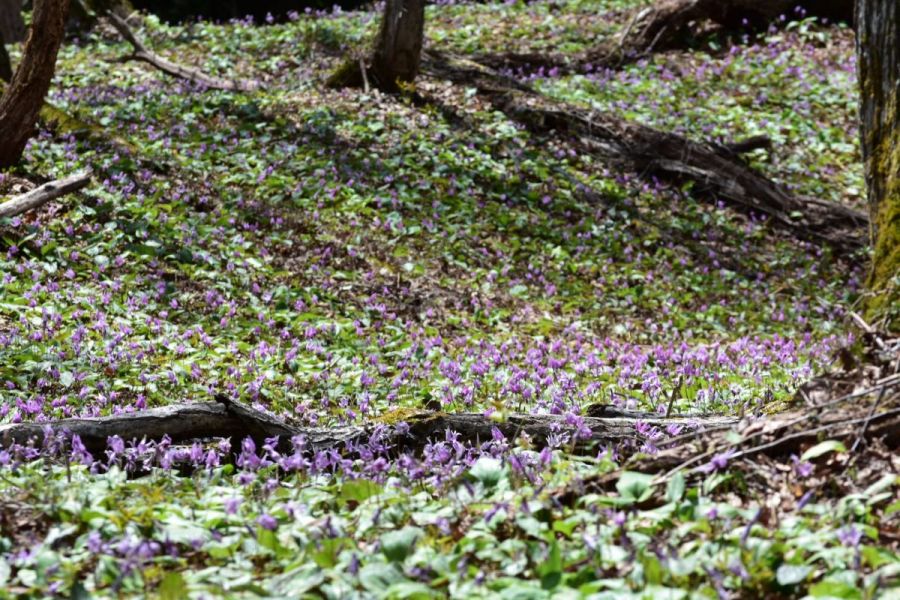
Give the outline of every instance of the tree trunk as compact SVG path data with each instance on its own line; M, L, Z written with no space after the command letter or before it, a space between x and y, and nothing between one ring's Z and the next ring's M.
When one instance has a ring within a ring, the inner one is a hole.
M0 37L7 43L13 43L23 41L26 29L22 14L22 0L0 0Z
M424 27L424 0L387 0L383 18L371 69L372 77L379 88L386 91L397 91L399 82L409 83L413 81L418 74L423 43Z
M0 80L7 82L9 82L12 77L12 70L9 56L5 46L5 41L2 32L0 32Z
M348 59L329 79L327 85L334 88L353 87L364 87L368 90L370 80L381 90L390 93L399 92L399 83L411 83L419 73L424 35L424 0L386 0L385 11L374 50L368 64L363 60Z
M0 100L0 168L10 166L18 162L28 141L33 134L40 110L54 74L56 58L64 33L69 0L35 0L32 15L32 26L24 48L22 59L4 95Z
M857 45L861 98L860 109L862 140L870 214L870 230L874 252L869 284L872 294L868 303L869 320L876 321L890 331L900 331L900 8L896 0L859 0L857 7Z

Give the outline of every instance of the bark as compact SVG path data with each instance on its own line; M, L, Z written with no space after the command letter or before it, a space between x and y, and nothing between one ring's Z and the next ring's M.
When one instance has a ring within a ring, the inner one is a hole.
M410 83L415 80L419 70L424 32L424 0L387 0L382 24L372 62L371 76L377 86L386 91L396 91L399 83Z
M859 0L857 18L858 27L857 44L861 98L860 107L862 146L865 164L871 227L870 232L874 252L869 284L872 294L868 302L869 321L884 325L887 330L900 331L900 7L895 0Z
M0 101L0 168L10 166L18 162L28 141L33 134L40 110L52 80L58 51L63 39L69 0L34 0L31 29L23 51L22 59Z
M12 77L12 69L9 55L4 42L4 37L2 33L0 33L0 81L9 82Z
M746 210L767 214L778 224L802 239L827 243L840 254L851 255L864 246L866 215L838 204L810 198L796 197L746 165L731 148L691 141L680 136L623 120L611 114L585 109L550 100L526 85L500 75L484 66L429 51L426 69L434 76L475 88L482 97L513 120L539 135L562 135L582 151L596 155L618 166L642 175L652 175L677 183L693 181L696 189L713 200L721 199Z
M0 425L0 445L23 444L33 439L39 444L43 441L46 427L78 436L91 452L104 450L109 437L116 435L127 441L134 439L160 439L167 436L175 443L218 437L241 439L248 436L261 443L267 438L280 437L283 444L289 444L291 437L300 435L306 438L308 447L315 450L344 448L347 444L364 441L378 428L383 434L382 440L399 448L413 451L421 448L431 440L442 440L448 430L457 432L462 440L475 443L491 440L494 427L511 439L526 434L536 446L544 446L550 434L571 429L564 417L551 415L511 415L501 423L480 414L451 414L422 411L403 416L408 428L387 427L383 425L343 426L316 428L296 427L246 405L221 398L214 402L175 405L127 414L96 418L69 419L44 423L25 423ZM578 448L645 439L635 429L636 418L619 416L608 418L585 417L584 421L591 431L591 437L578 440ZM639 419L651 426L663 428L671 424L686 426L695 430L725 428L736 424L737 419L725 417L681 417L659 418L650 417Z
M125 20L114 12L110 12L106 15L112 25L133 48L133 53L127 56L123 60L139 60L151 65L169 75L201 85L207 88L231 91L251 91L260 87L260 82L253 80L242 80L221 78L209 75L197 69L184 66L168 60L148 49L129 27Z
M0 37L8 43L14 43L24 41L26 28L22 14L22 0L0 0Z
M329 80L328 85L332 87L368 87L369 80L382 91L392 93L399 91L401 85L413 82L419 73L424 36L424 0L386 0L385 11L373 53L368 65L366 61L348 60Z
M38 208L55 199L85 187L91 182L91 173L86 172L73 175L63 179L44 184L31 191L0 204L0 219L13 217Z

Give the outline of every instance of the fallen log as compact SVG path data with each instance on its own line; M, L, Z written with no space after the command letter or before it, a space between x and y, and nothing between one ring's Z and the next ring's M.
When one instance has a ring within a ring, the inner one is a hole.
M122 37L126 41L132 46L134 52L122 58L123 61L138 60L147 63L165 73L177 78L189 81L208 88L230 91L251 91L257 89L261 86L260 82L255 80L242 80L222 78L209 75L195 68L184 66L166 59L147 48L144 44L134 33L123 18L112 12L108 12L106 16L112 25Z
M386 426L377 424L327 427L296 427L244 404L220 397L217 401L176 405L105 417L68 419L39 423L35 422L0 425L0 445L7 447L13 443L24 444L31 440L40 445L47 429L78 436L90 452L103 452L109 437L118 436L124 440L158 440L166 436L174 443L213 438L253 438L257 443L277 436L286 444L295 436L305 436L307 447L316 450L338 448L367 440L376 429L383 431ZM495 427L511 440L526 434L537 447L545 446L549 438L562 432L574 433L564 416L515 414L499 421L477 413L454 414L422 411L404 415L405 427L389 427L380 441L411 451L421 448L431 440L443 439L448 430L458 433L460 440L476 443L492 440ZM650 427L662 428L674 424L698 430L736 425L738 419L727 417L699 417L637 418L617 416L609 418L584 417L584 423L591 435L577 440L576 447L582 448L602 444L615 444L625 441L641 441L645 439L634 427L640 421Z
M678 135L624 120L608 113L578 107L549 99L529 86L472 61L429 50L424 65L424 71L434 77L476 88L478 94L494 107L537 135L561 135L585 152L596 155L617 166L645 176L651 175L676 183L691 182L715 200L720 199L747 210L768 215L799 238L817 242L826 242L841 254L850 255L865 246L868 218L865 213L831 202L795 196L748 166L728 147L696 142Z
M59 180L46 183L26 193L0 204L0 218L10 218L38 208L55 199L86 187L91 182L91 172L80 172Z
M744 33L761 30L780 17L792 19L802 15L816 16L836 21L852 22L854 17L854 0L824 0L808 3L803 12L796 12L797 0L662 0L650 6L639 9L632 14L622 32L611 40L597 45L579 54L573 55L531 52L520 53L510 52L477 55L474 60L491 68L554 69L559 73L583 72L588 68L617 68L658 51L685 47L696 24L712 22L724 29Z

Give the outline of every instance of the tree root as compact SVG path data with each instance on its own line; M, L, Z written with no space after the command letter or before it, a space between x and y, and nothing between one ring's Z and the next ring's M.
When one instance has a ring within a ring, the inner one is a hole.
M494 107L535 134L563 136L582 151L599 156L613 164L644 176L655 176L674 183L692 182L712 199L725 201L749 211L766 214L798 238L819 243L826 242L838 253L849 256L866 246L867 214L832 202L794 196L741 161L733 148L691 141L683 137L624 120L610 114L581 108L549 99L525 84L499 74L483 65L430 50L423 70L434 77L476 88L477 92Z

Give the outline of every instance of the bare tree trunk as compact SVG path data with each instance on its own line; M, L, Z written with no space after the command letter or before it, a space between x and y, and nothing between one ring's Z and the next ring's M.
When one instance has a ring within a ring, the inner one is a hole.
M21 0L0 0L0 80L8 82L12 77L12 69L9 56L6 49L5 44L19 42L24 39L25 25L21 12L22 4Z
M32 15L32 26L24 48L22 59L3 96L0 100L0 167L10 166L18 162L27 142L33 134L36 122L54 73L57 54L63 39L69 0L35 0Z
M22 7L22 0L0 0L0 37L7 43L13 43L23 41L25 36L26 27L21 13Z
M9 82L12 77L12 70L9 56L5 46L5 41L2 32L0 32L0 80L7 82Z
M868 303L869 314L872 319L883 323L889 330L900 331L900 8L896 0L859 0L857 6L857 45L861 98L860 109L863 151L864 155L870 213L870 229L874 253L869 285L873 294Z
M387 0L381 26L369 66L362 60L348 60L329 78L328 85L335 88L346 87L368 87L370 79L380 90L391 93L399 91L399 83L411 83L419 73L424 35L424 0Z
M418 74L423 43L424 27L424 0L386 0L385 11L371 69L372 76L377 86L386 91L397 91L398 82L411 83Z

